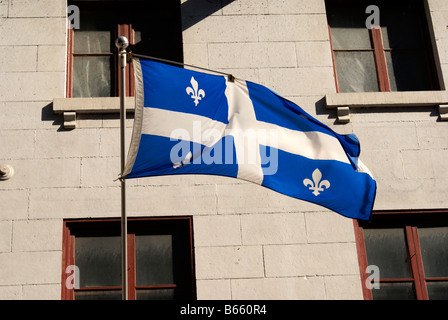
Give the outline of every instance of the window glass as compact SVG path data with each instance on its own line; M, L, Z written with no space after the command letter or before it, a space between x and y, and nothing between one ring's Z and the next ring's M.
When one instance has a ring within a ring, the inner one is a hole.
M348 11L336 10L338 11L328 13L328 22L329 22L333 48L335 50L369 49L372 49L372 45L369 31L365 26L364 15L354 10L346 10Z
M76 237L75 242L75 264L79 269L80 287L121 286L121 246L120 237L114 236L112 237Z
M138 289L137 292L137 300L173 300L174 298L174 289Z
M448 227L433 227L431 228L419 228L418 232L425 275L425 277L448 277Z
M396 282L392 283L380 283L380 289L372 289L373 300L415 300L416 297L414 291L413 284L406 282Z
M121 290L96 290L94 291L76 291L75 294L75 300L122 300L122 295Z
M73 97L108 97L112 96L113 91L112 80L112 69L113 57L107 56L75 56L73 64Z
M414 48L422 46L422 34L419 22L419 18L416 12L410 10L403 5L400 9L396 8L381 11L380 16L380 21L382 32L383 44L385 49L392 48Z
M448 300L448 281L440 281L436 282L428 281L426 287L427 285L428 295L430 300Z
M409 264L405 239L405 231L401 228L386 228L382 229L364 229L364 235L366 250L368 265L377 265L380 271L380 276L382 279L389 278L409 278L410 276Z
M93 13L83 12L80 16L80 29L74 29L74 53L111 53L113 49L112 47L114 34L114 29L109 16L103 13Z
M385 53L387 66L391 89L391 91L407 91L430 90L431 86L428 71L425 66L427 65L420 63L426 59L422 51L402 51L396 50L394 51L386 51Z
M136 235L135 239L136 253L136 279L137 285L152 285L173 284L173 258L172 235Z
M372 92L379 91L377 76L375 69L375 61L373 52L334 52L339 88L339 92Z

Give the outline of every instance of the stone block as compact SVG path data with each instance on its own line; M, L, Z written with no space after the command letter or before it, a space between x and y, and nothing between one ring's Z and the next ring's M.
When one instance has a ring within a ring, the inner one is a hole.
M322 243L351 242L355 242L353 227L353 220L342 216L332 211L328 211L326 212L321 212L305 213L305 215L307 238L308 243Z
M0 147L1 145L0 159L32 159L34 156L34 138L35 134L33 130L25 130L21 131L15 130L2 130L0 137Z
M234 215L218 216L220 215L215 215L211 216L195 216L193 221L194 229L194 241L195 247L210 246L220 246L241 245L241 235L240 216Z
M232 298L231 293L230 280L197 280L196 282L197 296L198 300L231 300Z
M46 188L51 187L55 188L62 187L78 187L80 184L80 159L72 158L67 159L43 159L21 160L11 160L9 164L14 168L14 175L11 179L0 182L0 190L5 189L32 188Z
M0 217L0 221L4 220L21 219L25 219L28 214L28 199L29 191L25 189L17 190L9 190L0 190L0 202L2 206ZM9 181L0 181L0 189L6 185L7 185Z
M45 188L32 190L30 197L30 218L35 219L79 218L102 217L120 217L121 208L120 195L120 187L114 188Z
M23 45L27 46L32 45L59 45L64 46L66 43L66 20L65 16L60 18L50 18L46 19L38 18L11 18L5 19L0 18L0 42L3 46L18 45Z
M266 213L264 214L258 214L242 215L241 220L242 240L244 245L280 244L287 244L306 243L306 227L303 213L299 212L295 213L273 214Z
M206 19L207 30L206 39L208 43L213 43L217 42L221 43L225 42L229 43L240 42L255 42L259 41L258 37L257 22L257 16L239 15L234 16L211 16Z
M27 285L23 286L23 290L22 297L23 300L61 300L61 284L44 284L42 285Z
M212 15L204 19L198 19L194 17L183 17L183 39L184 43L217 43L252 42L258 42L257 16L238 15L232 16L224 16Z
M431 16L434 35L436 39L439 39L448 38L448 30L446 26L447 26L448 22L448 11L438 10L434 10L436 11L431 11Z
M130 216L161 216L166 215L170 216L177 215L211 215L216 214L216 194L214 186L206 185L193 185L189 186L181 185L167 186L163 186L133 187L127 188L128 208L128 212Z
M326 12L325 8L325 4L323 0L268 0L269 8L269 14L277 14L281 15L286 14L319 14L317 13L323 14Z
M258 17L258 23L259 41L265 42L288 41L329 41L329 36L326 15L324 14L312 14L310 15L264 15Z
M228 247L203 247L195 248L196 276L197 280L210 279L250 278L262 277L264 274L262 248L258 246L230 246Z
M16 286L0 286L0 300L18 300L22 299L22 286L18 285Z
M223 15L241 15L268 14L268 0L240 0L236 1L232 0L223 0Z
M66 64L65 57L67 53L67 49L66 46L38 46L38 57L37 62L38 60L37 71L58 71L65 72Z
M15 72L13 73L4 73L0 75L2 79L0 83L0 94L2 101L50 101L57 97L63 97L65 93L65 72Z
M209 59L211 68L258 68L281 67L296 67L296 55L294 43L286 42L277 42L273 43L242 43L210 44L209 47Z
M184 63L188 64L207 68L209 65L208 52L207 43L184 43L183 46Z
M431 150L423 150L402 150L401 153L403 161L403 166L404 174L407 179L430 179L435 177L435 169L433 165L433 162L435 151Z
M2 46L0 50L0 72L34 72L37 68L36 64L37 58L37 46Z
M21 220L13 221L13 234L14 236L12 246L12 251L15 252L48 251L54 251L61 250L62 246L61 240L62 238L62 220L58 219L56 220Z
M100 155L100 134L98 129L80 129L78 130L69 131L41 130L37 131L36 136L36 149L35 158L59 158L82 157L92 157Z
M287 278L271 278L249 279L231 279L232 294L232 298L236 300L321 300L325 299L325 285L322 277L307 277Z
M315 211L321 211L317 205L280 194L267 188L250 183L241 183L243 184L221 185L217 185L217 208L219 214L239 214L275 212L292 212Z
M99 130L100 144L99 143L100 152L100 156L105 157L120 157L120 132L119 128L104 128ZM125 133L125 149L126 147L125 154L127 155L132 136L132 128L126 128Z
M333 67L330 44L329 41L319 41L313 42L296 42L295 45L296 47L297 63L299 67Z
M441 65L442 64L447 64L448 62L448 37L444 37L446 38L440 38L436 39L436 44Z
M120 216L121 209L121 196L120 185L117 180L117 187L79 188L49 188L32 190L30 198L30 215L33 219L46 218L79 218ZM187 188L183 186L157 186L153 187L130 187L126 189L127 201L127 210L128 216L142 216L207 215L216 214L215 190L209 186L192 186Z
M362 283L359 275L347 275L345 276L324 276L326 299L331 300L363 300Z
M41 284L56 284L61 282L61 251L52 251L50 252L31 252L1 253L0 256L0 286L22 285Z
M47 120L48 112L47 114L48 107L47 109L48 102L0 102L0 127L2 130L25 129L31 129L33 130L41 128L55 128L53 125L53 121L44 121L44 119Z
M336 92L333 71L333 67L310 67L308 68L278 68L260 69L259 71L260 83L268 87L282 96L301 96L324 95L328 93Z
M418 149L418 138L414 122L405 122L403 123L396 123L392 126L388 123L379 123L361 124L353 123L353 131L357 136L362 145L362 150L389 150L412 149Z
M442 0L428 0L429 7L431 11L448 11L448 4L446 1Z
M379 178L392 181L399 179L404 179L404 175L403 168L401 151L397 149L375 150L364 150L362 149L361 153L360 158L364 164L368 167L372 174L374 178L378 177ZM363 142L361 139L361 148L363 148Z
M84 187L97 187L118 186L119 182L116 181L119 176L121 168L120 163L120 157L98 157L92 158L88 157L81 160L81 185ZM136 180L126 180L131 182Z
M9 17L65 17L67 4L65 0L10 0L9 13Z
M266 277L280 277L297 276L320 275L354 275L359 273L359 269L355 243L327 243L325 244L308 244L286 245L274 245L264 246L264 258L266 273Z
M448 126L440 122L427 121L425 122L417 122L416 125L417 134L419 145L422 149L444 149L448 147Z
M8 15L8 6L9 0L0 0L0 18L9 16Z
M10 252L12 250L11 249L12 225L11 221L0 221L0 253Z

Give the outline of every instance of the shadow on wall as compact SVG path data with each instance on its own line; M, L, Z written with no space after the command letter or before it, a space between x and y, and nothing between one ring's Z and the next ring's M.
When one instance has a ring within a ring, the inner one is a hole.
M182 31L186 30L192 26L223 8L236 0L188 0L181 5L182 19Z

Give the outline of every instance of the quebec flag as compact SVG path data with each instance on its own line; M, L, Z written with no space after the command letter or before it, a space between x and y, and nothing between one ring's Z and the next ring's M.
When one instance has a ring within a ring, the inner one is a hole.
M149 60L142 60L133 58L136 103L133 133L126 166L121 178L135 178L153 176L183 174L202 174L226 176L246 180L271 189L285 195L317 204L350 218L369 220L373 207L376 190L376 183L369 171L358 158L360 153L360 145L355 135L340 135L305 112L301 108L267 88L258 84L230 77L213 75L189 70Z

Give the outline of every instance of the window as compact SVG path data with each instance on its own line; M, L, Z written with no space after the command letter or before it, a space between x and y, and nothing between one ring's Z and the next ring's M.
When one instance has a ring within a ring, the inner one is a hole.
M128 299L147 300L196 299L195 291L193 263L192 221L189 216L179 218L162 218L128 219ZM62 293L62 299L71 299L80 300L93 299L98 300L102 299L113 300L122 298L121 289L121 228L120 220L88 220L64 221Z
M80 29L68 29L68 61L67 84L67 97L110 97L119 95L118 71L116 66L118 52L115 46L115 39L119 36L126 36L130 42L130 50L136 53L163 58L180 62L183 60L181 22L180 13L180 2L175 0L166 0L164 1L71 1L69 5L76 5L80 10ZM126 80L126 96L132 96L134 91L132 65L128 64Z
M336 86L338 92L377 92L439 90L431 44L423 1L419 0L375 1L358 1L326 0L327 17L328 21L335 69ZM365 10L370 5L377 5L380 27L366 28L366 21L373 12Z
M363 282L364 298L369 299L387 300L392 299L417 299L444 300L448 299L448 211L428 211L411 213L395 212L382 212L374 213L371 222L355 222L360 265ZM380 288L375 288L373 284L376 280ZM365 283L372 283L371 290Z

